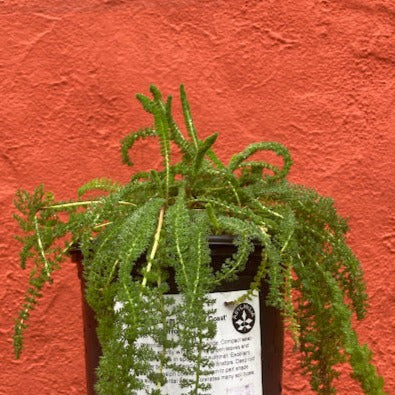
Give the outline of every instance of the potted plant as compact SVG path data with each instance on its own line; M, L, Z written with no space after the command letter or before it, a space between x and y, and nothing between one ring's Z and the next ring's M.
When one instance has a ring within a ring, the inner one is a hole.
M347 362L352 366L352 377L359 382L365 394L384 394L383 381L372 364L370 350L359 342L351 322L354 315L360 320L365 314L367 297L360 264L346 244L347 222L337 214L332 200L304 187L287 182L286 177L292 163L288 150L280 144L272 142L256 142L233 156L227 165L222 162L212 149L217 137L216 133L203 140L197 136L184 88L180 88L181 103L188 137L184 136L172 116L172 97L165 99L153 84L150 88L153 98L137 95L145 111L153 115L153 126L130 134L122 140L122 162L132 165L128 152L138 139L158 138L164 169L136 173L125 186L106 178L94 179L80 188L75 201L58 201L40 185L33 193L18 190L15 203L20 213L15 216L23 232L18 238L22 242L21 263L23 269L29 259L34 263L24 304L15 325L14 344L17 358L22 350L22 339L29 315L40 296L44 284L50 282L53 271L59 269L75 245L82 252L87 301L95 313L98 323L97 331L103 354L100 360L96 390L103 394L127 394L146 389L147 393L161 394L175 375L182 375L179 386L189 394L211 393L214 362L211 357L221 345L214 341L220 320L210 293L222 285L234 281L245 271L249 257L257 246L259 253L247 290L226 301L239 328L250 327L256 316L249 314L249 302L265 286L265 304L280 311L302 357L303 370L309 374L312 389L321 394L335 393L333 381L338 375L336 365ZM212 236L229 236L235 251L216 266L212 264L209 245ZM282 158L283 164L279 166L249 158L259 151L271 151ZM181 153L181 159L175 164L171 152L175 146ZM234 306L244 307L235 314Z

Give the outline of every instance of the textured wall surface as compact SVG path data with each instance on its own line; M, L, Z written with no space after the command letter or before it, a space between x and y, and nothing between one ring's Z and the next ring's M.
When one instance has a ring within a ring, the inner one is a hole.
M147 93L150 82L176 97L180 81L186 85L197 126L202 136L221 131L217 144L224 159L257 139L279 141L290 148L294 161L290 177L292 181L314 187L321 193L334 197L340 213L350 218L349 243L363 263L371 305L366 320L356 325L362 339L371 345L379 372L385 376L389 393L395 389L395 265L395 185L394 181L395 133L395 50L394 45L395 3L391 0L219 0L215 1L197 0L2 0L0 4L0 364L0 394L13 395L28 394L81 394L85 392L80 290L75 267L70 262L54 275L54 284L46 288L44 297L32 316L21 360L14 361L11 344L13 319L22 300L29 275L18 268L18 246L13 237L17 227L12 219L14 193L19 186L31 190L41 182L59 198L72 198L78 186L91 178L105 176L124 181L130 177L130 169L121 165L119 159L119 141L125 133L146 125L149 119L134 98L136 92ZM308 383L298 367L298 356L293 354L291 341L287 338L284 371L284 394L310 394ZM155 158L158 149L147 141L140 144L140 151L135 157L136 169L159 166ZM361 394L359 387L351 381L346 367L339 378L340 394Z

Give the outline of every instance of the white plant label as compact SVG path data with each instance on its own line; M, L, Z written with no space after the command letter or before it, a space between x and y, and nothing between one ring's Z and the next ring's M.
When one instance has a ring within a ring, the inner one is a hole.
M216 346L216 350L208 356L214 364L212 376L202 376L201 383L211 383L211 390L203 395L262 395L261 358L261 337L259 299L259 295L254 296L246 302L235 305L226 305L225 302L233 301L243 295L246 291L228 291L209 294L214 301L213 307L217 312L211 317L217 324L217 334L212 341ZM163 394L179 395L187 391L179 386L181 377L178 372L164 370L168 383L160 389ZM187 364L179 348L169 351L172 362L179 364ZM149 344L155 348L155 345L150 337L139 340L139 344ZM154 385L146 380L146 390L155 389ZM180 295L170 295L175 299L175 303L180 303L181 299ZM146 391L139 391L138 395L144 395Z

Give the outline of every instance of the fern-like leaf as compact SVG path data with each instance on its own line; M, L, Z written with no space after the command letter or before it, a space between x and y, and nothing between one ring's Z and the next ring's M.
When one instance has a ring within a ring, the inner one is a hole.
M182 107L185 123L187 128L188 134L191 139L196 150L198 149L199 143L198 145L199 140L197 136L197 133L193 122L189 103L187 97L184 85L180 84L180 95L181 99Z
M78 196L80 197L84 195L85 193L93 191L98 190L109 192L114 192L119 189L120 186L121 185L113 180L106 178L97 178L92 180L91 180L82 186L78 189Z
M288 150L282 145L278 143L272 142L263 142L261 143L255 143L248 146L245 150L240 153L233 156L228 166L229 170L233 172L248 158L255 153L259 151L272 151L283 158L284 162L281 169L277 169L273 166L272 169L275 173L273 177L277 179L286 177L292 165L292 161Z
M156 136L156 131L150 128L147 128L131 133L124 138L121 142L121 151L122 161L123 163L128 165L129 166L133 166L133 162L130 159L129 155L129 151L137 140L142 139L144 140L145 138L150 137Z

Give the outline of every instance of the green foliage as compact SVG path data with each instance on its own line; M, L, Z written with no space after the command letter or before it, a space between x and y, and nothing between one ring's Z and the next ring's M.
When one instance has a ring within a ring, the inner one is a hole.
M215 336L215 324L207 318L213 311L209 310L210 301L207 295L213 289L214 279L210 263L210 254L207 241L210 230L208 216L203 212L192 212L186 207L185 195L182 190L175 204L168 209L166 217L166 233L171 236L168 240L168 259L170 264L175 270L178 289L182 295L184 303L176 310L177 331L185 359L190 362L190 367L184 368L183 373L194 375L194 379L183 379L182 387L191 387L189 394L197 394L208 388L199 381L200 376L210 374L210 360L202 353L210 351L211 347L204 341Z
M95 190L111 192L113 192L117 190L119 186L119 184L110 179L104 178L99 178L91 180L84 185L79 188L78 192L78 196L80 197L84 195L85 193L94 191Z
M152 394L161 394L166 380L164 369L185 373L182 385L186 393L196 395L210 389L201 378L212 373L209 355L213 349L209 340L215 336L216 324L209 318L213 312L210 293L216 286L235 279L244 268L255 244L262 245L262 258L249 289L242 298L247 299L267 281L269 288L266 303L280 309L299 350L303 355L302 366L310 377L312 389L323 395L335 393L334 380L338 375L336 368L339 363L349 362L353 370L352 376L359 381L364 392L373 395L384 394L383 381L370 361L371 353L367 347L360 344L351 323L353 318L362 319L366 310L367 298L360 264L346 244L347 222L337 214L332 200L304 187L292 184L286 178L292 164L288 149L275 142L254 143L233 156L228 164L223 163L213 150L218 133L201 140L196 131L184 87L179 88L187 138L173 118L171 96L164 100L156 86L150 86L153 99L140 94L136 96L144 109L153 116L153 125L130 134L121 141L122 162L132 166L128 153L138 139L158 138L163 167L160 171L149 170L135 174L126 185L104 178L92 180L80 188L77 201L59 202L41 186L32 193L18 191L15 202L19 214L15 215L22 232L21 267L32 265L27 293L15 325L14 341L16 356L20 356L24 331L31 311L35 306L45 284L51 281L53 272L60 268L71 247L77 245L83 253L87 300L96 313L98 324L98 335L103 351L98 372L97 391L101 394L127 394L145 388L146 381L153 384ZM210 234L234 236L235 253L216 271L212 268L208 240ZM258 151L270 151L282 158L282 166L249 159ZM180 347L184 357L189 363L181 367L170 362L169 349ZM179 306L167 295L172 274L183 302ZM176 146L183 155L178 163L172 163L172 150ZM88 201L81 198L93 190L98 197Z
M140 130L141 131L131 133L124 138L121 143L121 148L122 146L121 153L122 161L123 163L128 165L129 166L133 166L133 164L129 157L129 151L133 146L136 141L142 139L144 140L147 137L156 136L156 131L149 128L144 128L146 129Z

